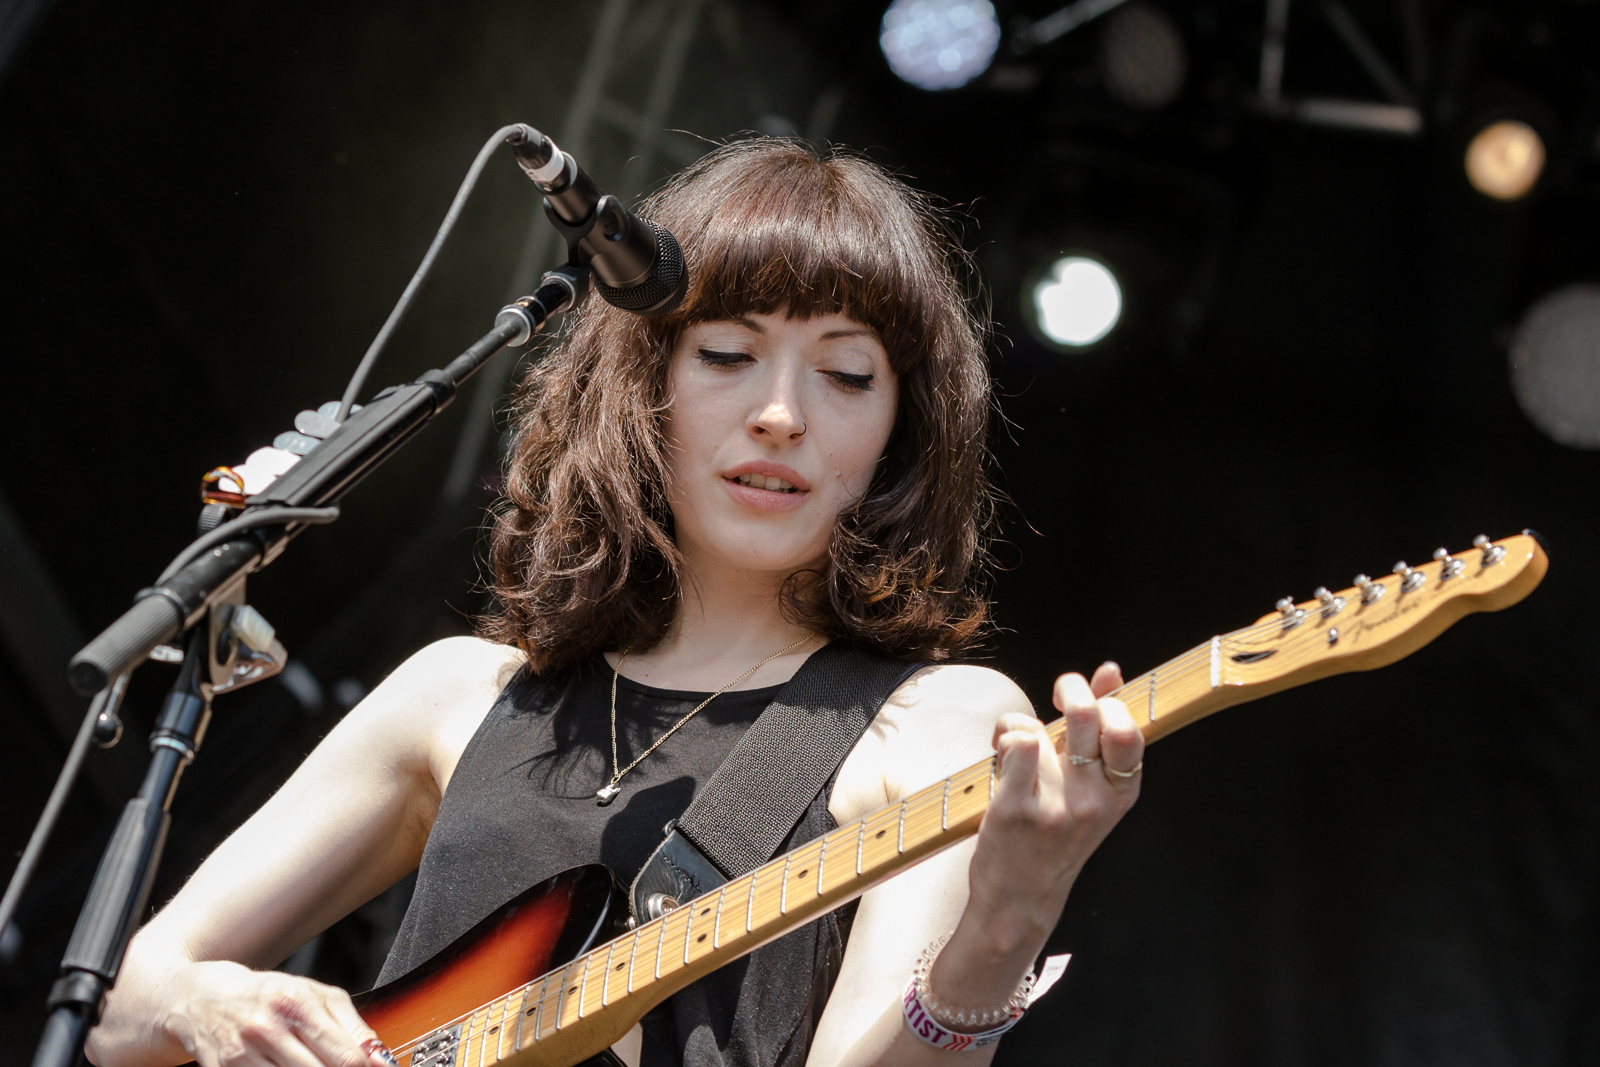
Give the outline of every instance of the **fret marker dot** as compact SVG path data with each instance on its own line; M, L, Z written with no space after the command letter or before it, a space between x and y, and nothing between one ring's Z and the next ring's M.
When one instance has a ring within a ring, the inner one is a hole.
M702 934L697 938L697 942L704 942L707 936L706 934Z
M619 972L623 970L626 965L620 963L616 966L615 970Z
M796 877L798 879L806 877L808 873L808 870L802 869Z
M879 830L874 836L879 839L883 838L887 832L884 830Z
M975 787L971 785L969 785L963 789L963 793L971 793Z
M577 993L577 987L575 986L568 990L569 995Z
M702 917L710 913L710 908L708 907L703 909L701 913Z

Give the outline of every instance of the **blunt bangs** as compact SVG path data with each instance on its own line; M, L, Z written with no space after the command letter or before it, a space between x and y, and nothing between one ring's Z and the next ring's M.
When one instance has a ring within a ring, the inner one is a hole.
M797 144L772 148L754 164L739 143L715 151L690 168L681 180L686 187L721 194L675 198L675 202L648 205L644 212L672 230L684 247L692 278L683 304L661 324L671 332L700 322L760 314L786 314L803 319L840 313L876 330L897 375L924 358L932 340L924 324L938 321L950 297L948 268L929 240L925 206L906 196L907 189L875 166L850 155L817 155Z

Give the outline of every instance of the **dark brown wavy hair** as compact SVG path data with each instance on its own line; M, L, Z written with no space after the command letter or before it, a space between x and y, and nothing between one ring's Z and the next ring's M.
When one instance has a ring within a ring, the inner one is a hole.
M523 384L515 412L515 436L490 542L496 607L480 626L486 638L519 646L539 673L568 666L601 649L645 650L659 641L678 610L682 567L665 493L669 460L662 440L669 358L679 331L697 322L782 312L800 318L840 313L876 330L899 380L899 409L888 449L865 496L839 515L824 568L793 577L782 593L787 617L821 634L902 656L941 659L972 644L987 626L985 531L993 511L985 442L991 389L984 355L985 319L964 287L971 264L950 228L928 200L869 160L839 151L820 153L795 141L761 138L721 146L669 181L640 211L676 234L686 256L691 278L683 304L669 316L649 321L591 298Z

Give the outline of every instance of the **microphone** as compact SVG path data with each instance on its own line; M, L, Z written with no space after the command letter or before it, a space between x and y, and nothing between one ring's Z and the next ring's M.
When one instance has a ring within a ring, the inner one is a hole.
M543 134L524 124L519 124L508 138L520 166L545 194L544 207L551 221L569 240L576 236L592 270L598 294L613 306L651 318L674 310L683 297L688 279L683 253L676 239L667 229L631 214L615 196L602 193L574 159Z

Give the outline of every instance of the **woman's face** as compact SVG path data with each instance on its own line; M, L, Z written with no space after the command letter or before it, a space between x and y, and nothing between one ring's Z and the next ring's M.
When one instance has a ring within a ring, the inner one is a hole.
M875 331L839 314L802 320L779 315L752 315L733 320L705 322L683 330L672 352L668 383L670 395L666 432L671 474L668 491L679 547L696 578L705 581L711 567L785 575L823 560L837 516L866 492L894 425L899 384Z

